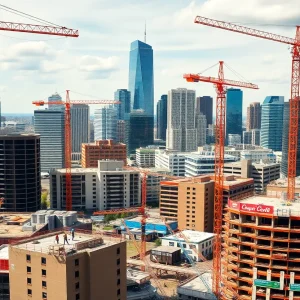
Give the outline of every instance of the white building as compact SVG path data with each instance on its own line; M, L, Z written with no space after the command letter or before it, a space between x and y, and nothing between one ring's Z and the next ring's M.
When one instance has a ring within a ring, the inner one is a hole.
M242 143L241 142L241 135L237 134L228 134L228 145L231 146L238 144Z
M261 130L259 129L253 129L251 130L252 134L252 144L255 145L260 146L260 142Z
M206 117L204 114L200 113L198 114L196 114L196 119L197 137L197 146L204 146L206 143L206 132L207 122Z
M185 157L185 175L186 177L190 177L197 176L203 174L214 173L215 169L215 152L209 151L202 151L200 152L191 154L187 154ZM234 156L229 155L225 155L224 158L224 162L233 162L238 160L238 158Z
M117 136L117 108L111 105L108 107L104 107L100 109L96 109L94 113L94 139L95 141L100 140L104 140L111 139L116 140Z
M121 208L127 208L141 205L141 191L140 176L139 172L135 171L123 170L123 161L98 161L98 168L92 168L72 169L72 208L75 210L106 210ZM66 208L65 201L65 169L55 169L50 174L50 195L51 209L61 210Z
M197 130L195 126L195 106L196 94L194 90L190 90L183 88L179 88L170 90L168 94L167 117L167 135L166 140L167 149L171 150L184 152L195 151L197 148Z
M241 159L244 159L251 160L254 162L259 162L262 160L268 162L276 162L276 156L272 150L263 148L264 149L246 150L241 151Z
M186 252L192 257L194 261L201 261L201 259L198 255L198 253L202 254L205 258L211 258L213 251L213 246L214 234L212 233L202 232L190 230L183 230L182 232L184 236L186 236L189 241L190 242L186 242L179 234L169 235L170 236L161 237L162 246L171 246L183 248L187 249Z
M168 170L172 176L185 176L185 157L186 153L172 152L164 150L156 150L155 153L155 167L158 168L163 168Z
M151 167L155 167L155 149L153 148L138 148L140 149L136 149L136 163L138 167L147 168Z

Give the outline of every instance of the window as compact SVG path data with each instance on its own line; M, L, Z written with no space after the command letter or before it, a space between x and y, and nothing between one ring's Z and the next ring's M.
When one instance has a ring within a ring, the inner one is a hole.
M41 264L46 265L46 258L42 257L41 260Z
M45 288L47 287L47 285L46 281L42 281L42 287Z
M79 259L75 259L75 260L74 263L75 261L75 266L79 266Z
M76 300L80 300L80 294L78 292L76 295L76 299L75 297Z
M117 279L117 285L120 285L120 279Z
M27 266L27 273L31 273L31 267Z
M120 275L120 269L117 269L117 275Z
M120 289L117 290L117 295L120 295Z
M120 258L118 258L117 261L117 265L120 265Z
M32 290L30 289L29 288L27 292L29 296L32 296Z
M169 246L174 246L174 242L169 242Z
M47 293L46 292L42 292L42 299L47 299Z
M78 278L79 276L79 271L75 271L75 278Z
M79 282L76 282L75 285L75 289L79 289L80 287L80 286Z
M30 285L32 284L32 279L31 278L27 278L27 284Z
M120 248L118 246L117 251L117 255L121 254L120 253Z
M27 262L31 262L31 256L30 255L26 255L26 260Z
M46 276L46 270L42 269L42 276Z

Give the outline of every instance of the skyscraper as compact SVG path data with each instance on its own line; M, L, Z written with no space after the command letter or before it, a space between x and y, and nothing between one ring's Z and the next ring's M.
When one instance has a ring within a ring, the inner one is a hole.
M165 141L166 139L167 121L167 95L162 95L160 100L157 103L157 138Z
M65 106L64 105L54 104L49 104L52 102L60 102L64 103L62 101L62 97L57 93L54 94L49 97L48 98L48 103L49 101L48 108L50 110L64 110Z
M0 197L4 199L4 203L3 208L8 211L27 212L32 212L40 209L41 201L40 161L40 136L35 134L13 134L9 135L0 135Z
M130 51L129 74L129 90L131 94L131 109L143 109L145 114L152 116L154 115L154 93L153 70L153 51L151 46L143 42L137 40L131 43Z
M252 102L254 103L250 103L249 107L247 109L247 119L246 130L249 131L252 129L260 129L261 127L261 106L259 102Z
M109 139L116 140L117 130L117 108L111 105L108 107L104 107L100 109L96 109L94 115L94 139L95 141L100 140L107 140Z
M81 151L81 144L84 143L88 143L89 141L90 134L89 121L90 114L89 113L89 106L85 104L75 104L77 105L72 105L71 110L71 127L72 135L71 133L72 141L72 153L80 153Z
M196 110L197 112L201 112L204 116L205 115L207 122L207 126L213 124L213 98L209 96L203 96L201 97L197 97L196 102Z
M136 149L150 145L153 145L154 138L153 125L154 127L153 121L153 117L148 115L142 110L133 110L130 114L130 118L128 122L128 145L127 149L129 154L135 153Z
M206 135L207 123L205 115L201 113L196 113L195 119L197 132L197 146L204 146L206 143Z
M289 127L290 107L290 103L285 101L284 106L283 124L282 141L282 158L281 167L281 171L286 177L288 174L288 154L289 134ZM300 176L300 129L298 132L298 144L297 151L296 170L296 176ZM298 126L300 125L300 118L299 119ZM300 113L299 116L300 117Z
M65 160L65 126L64 122L65 120L65 116L64 111L59 109L58 110L52 109L54 110L34 110L34 121L35 133L40 134L41 163L41 172L49 172L53 168L64 168Z
M243 93L240 89L230 88L227 90L226 109L226 137L228 141L228 134L239 134L242 138L242 115L243 97Z
M197 130L195 126L195 90L188 90L184 88L179 88L170 90L168 94L168 105L167 128L167 149L171 150L175 150L183 152L195 151L197 148Z
M261 138L261 146L271 149L274 151L282 151L282 142L283 122L284 100L284 96L269 96L265 98L265 99L262 105Z
M131 109L130 104L130 92L126 89L119 89L115 92L114 96L114 100L117 100L121 102L121 103L117 105L117 112L118 110L117 116L118 120L125 120L125 114L131 113L130 112Z

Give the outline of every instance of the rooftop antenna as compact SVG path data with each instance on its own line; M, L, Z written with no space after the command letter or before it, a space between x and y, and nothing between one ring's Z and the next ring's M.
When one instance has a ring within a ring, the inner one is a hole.
M146 44L146 22L145 20L145 24L144 37L144 41Z

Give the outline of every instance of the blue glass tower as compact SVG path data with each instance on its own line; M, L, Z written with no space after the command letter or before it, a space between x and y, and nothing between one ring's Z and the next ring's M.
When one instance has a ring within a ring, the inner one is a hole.
M265 98L265 99L262 105L261 131L261 146L271 149L274 151L282 151L283 122L284 108L284 96L269 96Z
M239 134L242 138L242 116L243 96L243 92L239 89L237 89L231 88L227 90L226 111L226 139L228 139L228 134Z
M167 121L167 95L162 95L160 100L157 103L157 138L165 141L166 139Z
M154 94L153 71L153 53L152 46L138 40L131 43L130 51L129 74L129 90L131 93L131 109L143 109L145 113L150 116L154 116Z
M131 110L130 105L130 92L126 89L119 89L115 92L114 97L114 99L120 101L121 103L117 105L118 115L118 120L125 120L125 114L129 114Z

